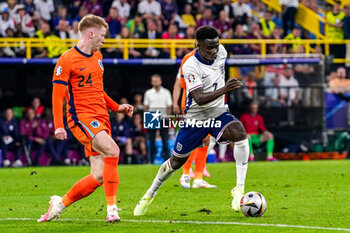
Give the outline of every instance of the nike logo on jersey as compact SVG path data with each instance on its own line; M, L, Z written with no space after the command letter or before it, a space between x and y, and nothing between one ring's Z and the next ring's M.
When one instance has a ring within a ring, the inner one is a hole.
M88 67L83 67L85 68L81 68L80 71L82 71Z
M207 78L209 75L206 76L201 78L203 79Z

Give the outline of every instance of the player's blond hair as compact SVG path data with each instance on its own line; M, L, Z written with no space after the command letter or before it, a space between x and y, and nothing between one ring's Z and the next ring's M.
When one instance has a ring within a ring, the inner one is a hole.
M103 18L100 17L95 15L90 14L85 16L84 16L81 20L78 25L79 30L81 33L85 31L86 29L91 27L98 28L105 27L108 31L108 25Z

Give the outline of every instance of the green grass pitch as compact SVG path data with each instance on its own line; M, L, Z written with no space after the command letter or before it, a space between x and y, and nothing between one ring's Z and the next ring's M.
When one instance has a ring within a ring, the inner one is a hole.
M250 163L246 181L246 191L258 191L266 197L268 207L263 217L257 218L249 218L240 213L235 213L230 206L231 199L230 190L235 186L235 163L209 164L208 169L212 176L208 181L217 185L218 189L192 189L186 190L180 187L178 182L181 172L177 171L165 184L159 191L147 215L142 217L133 217L133 211L134 207L151 183L159 167L148 165L127 166L119 165L120 183L118 194L118 207L122 209L119 213L122 221L117 224L109 224L104 222L106 215L106 208L102 186L96 192L66 209L61 216L62 220L45 223L37 223L34 219L38 218L47 211L49 198L53 194L62 195L78 180L89 173L89 167L42 167L15 169L0 169L0 232L152 232L331 232L337 230L341 232L350 231L350 160L343 161L275 162L276 163L258 162ZM293 225L302 227L281 226L277 224ZM29 220L13 220L16 218L29 218ZM189 221L206 223L196 224ZM225 224L219 222L230 222ZM199 211L204 209L208 211Z

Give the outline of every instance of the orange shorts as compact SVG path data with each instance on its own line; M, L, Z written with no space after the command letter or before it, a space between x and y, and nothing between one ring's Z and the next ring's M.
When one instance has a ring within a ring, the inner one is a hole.
M105 130L111 137L111 127L109 119L105 117L96 117L90 118L88 117L83 119L79 119L77 123L73 122L75 121L71 119L68 120L68 125L71 131L77 140L84 145L85 151L85 156L87 157L97 155L99 154L93 150L92 147L92 141L96 134L102 130Z

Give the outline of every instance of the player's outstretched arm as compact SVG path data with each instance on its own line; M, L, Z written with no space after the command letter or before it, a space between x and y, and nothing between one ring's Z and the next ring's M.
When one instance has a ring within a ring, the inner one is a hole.
M52 105L53 117L55 129L55 137L60 140L64 140L67 139L67 133L65 129L64 130L63 117L63 101L65 96L66 90L66 86L61 84L54 84L53 86L52 101Z
M106 102L107 106L108 109L114 112L118 111L119 107L119 104L118 104L104 92L104 98Z
M133 113L134 106L128 104L124 104L120 105L118 104L114 101L104 92L104 96L107 106L108 109L114 112L118 112L127 114L128 116L132 117Z
M242 87L244 85L240 81L234 78L230 78L226 83L224 87L220 88L213 92L209 92L205 93L203 91L203 87L196 88L195 90L191 91L191 95L198 105L202 105L206 104L227 93L233 90L235 90Z

